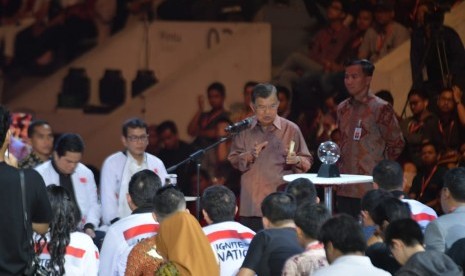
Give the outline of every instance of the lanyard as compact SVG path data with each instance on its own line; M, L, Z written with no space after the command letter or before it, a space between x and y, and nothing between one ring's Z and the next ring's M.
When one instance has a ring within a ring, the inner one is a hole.
M421 198L422 197L424 192L426 188L429 184L431 180L432 176L433 176L437 169L437 164L432 170L429 175L427 179L425 181L425 177L423 175L422 182L420 197L418 198Z
M452 130L454 126L455 121L452 121L449 126L449 130L446 138L446 133L444 131L441 121L438 121L439 132L440 132L442 137L445 142L445 145L448 146L449 146L449 144L451 137Z
M411 133L412 134L417 132L423 125L423 123L422 122L418 122L414 120L412 120L409 124L409 133Z

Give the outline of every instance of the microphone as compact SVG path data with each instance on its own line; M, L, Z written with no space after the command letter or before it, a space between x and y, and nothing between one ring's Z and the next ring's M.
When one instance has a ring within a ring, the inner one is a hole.
M224 130L227 132L238 132L246 128L252 123L253 119L253 117L249 117L232 125L227 126Z

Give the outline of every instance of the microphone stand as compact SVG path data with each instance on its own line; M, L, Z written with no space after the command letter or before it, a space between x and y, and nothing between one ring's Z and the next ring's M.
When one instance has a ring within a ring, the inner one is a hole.
M231 133L230 135L222 137L217 141L208 146L193 153L189 155L189 157L177 164L167 169L168 174L169 173L174 172L180 166L184 164L192 161L196 161L197 184L196 213L196 217L200 222L200 177L201 159L206 152L216 147L220 144L225 142L230 139L233 135L239 133L237 132L234 133Z

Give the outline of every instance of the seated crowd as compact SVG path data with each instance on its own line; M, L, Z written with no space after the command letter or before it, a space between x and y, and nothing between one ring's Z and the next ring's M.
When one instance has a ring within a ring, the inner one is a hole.
M224 105L227 90L221 82L214 82L207 87L206 96L210 109L205 108L205 95L198 96L198 109L188 124L187 132L193 139L192 143L181 141L175 121L168 121L149 126L138 118L129 119L122 125L121 136L124 151L117 151L106 158L99 173L81 162L85 149L82 137L74 133L61 134L55 142L52 127L47 121L35 120L26 126L28 145L24 145L10 129L9 112L0 105L1 170L2 183L24 182L21 189L32 189L22 201L2 196L2 210L15 209L15 214L28 207L24 216L7 231L11 239L2 238L3 251L10 253L13 261L0 258L0 274L16 275L25 268L19 260L25 261L31 252L19 252L30 243L14 231L32 223L34 247L42 265L54 275L343 275L463 275L465 236L465 142L464 66L452 63L465 60L465 50L454 30L446 28L451 45L458 45L457 56L451 56L450 83L438 87L436 63L428 59L420 67L417 53L423 42L434 38L434 24L424 21L433 7L431 1L418 1L405 10L388 1L359 4L355 10L343 0L331 0L326 6L326 25L316 33L308 55L293 53L281 65L272 80L277 86L277 114L298 124L310 152L315 158L319 143L329 140L339 144L341 132L337 127L337 105L348 96L343 81L345 59L356 58L378 61L412 36L411 62L414 86L407 96L412 117L398 118L406 146L398 160L383 160L374 167L372 188L362 197L359 220L339 210L332 214L321 204L314 184L306 179L296 179L278 191L267 195L261 203L263 230L255 231L237 222L240 187L240 172L229 163L230 142L223 143L203 156L201 171L192 162L175 168L176 180L166 170L226 135L225 127L254 115L251 98L256 81L247 82L242 90L244 101L227 109ZM3 66L49 66L59 53L72 60L82 49L86 38L98 35L100 42L117 27L109 25L118 12L114 1L84 1L68 6L66 1L25 1L2 1L0 37L3 42ZM130 1L128 8L139 15L151 16L143 7L152 1ZM179 16L168 3L157 10L168 18ZM379 97L393 104L386 91L380 91ZM189 196L199 196L200 205L187 201ZM19 179L10 166L22 168ZM423 68L428 71L428 81L421 79ZM202 7L202 1L196 1L193 9ZM308 172L314 172L319 166L315 163ZM9 190L17 192L18 186L10 185ZM397 14L410 15L408 21Z
M235 221L237 206L236 195L226 185L231 181L231 171L226 169L217 170L218 178L216 185L205 184L202 188L200 211L203 221L188 212L185 196L178 187L166 183L166 169L159 159L145 151L148 142L147 127L141 119L130 119L123 124L122 135L126 151L116 153L108 157L102 170L100 192L102 208L98 200L97 188L92 171L80 162L85 149L80 135L70 133L61 135L52 149L53 142L51 126L43 121L35 121L28 127L33 150L27 157L29 162L19 162L25 167L34 167L34 171L25 168L27 189L35 188L37 197L43 192L52 207L48 210L43 201L35 210L43 215L32 215L35 242L41 265L56 275L322 275L358 275L365 272L370 275L411 275L462 275L463 225L462 209L465 204L465 167L447 169L438 192L437 206L409 198L401 164L394 161L384 160L377 164L372 173L373 181L372 189L362 199L361 221L344 214L332 214L320 203L315 186L310 180L299 178L287 184L284 191L268 194L261 204L262 218L264 229L257 232ZM6 131L1 153L6 163L14 163L14 157L5 153L11 137ZM9 129L9 112L2 107L3 124L1 129ZM116 201L108 201L102 193L120 194ZM50 221L50 228L40 228L36 222ZM125 167L117 176L113 170L119 166ZM128 185L124 188L120 179L128 179ZM2 171L10 167L3 162ZM138 164L138 157L146 161ZM132 171L138 172L124 176ZM43 155L51 157L42 159Z

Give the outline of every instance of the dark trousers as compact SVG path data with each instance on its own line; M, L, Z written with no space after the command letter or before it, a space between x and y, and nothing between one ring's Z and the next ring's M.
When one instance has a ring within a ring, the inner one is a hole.
M248 217L240 216L239 218L239 222L247 227L248 227L254 231L257 232L263 229L262 217Z

